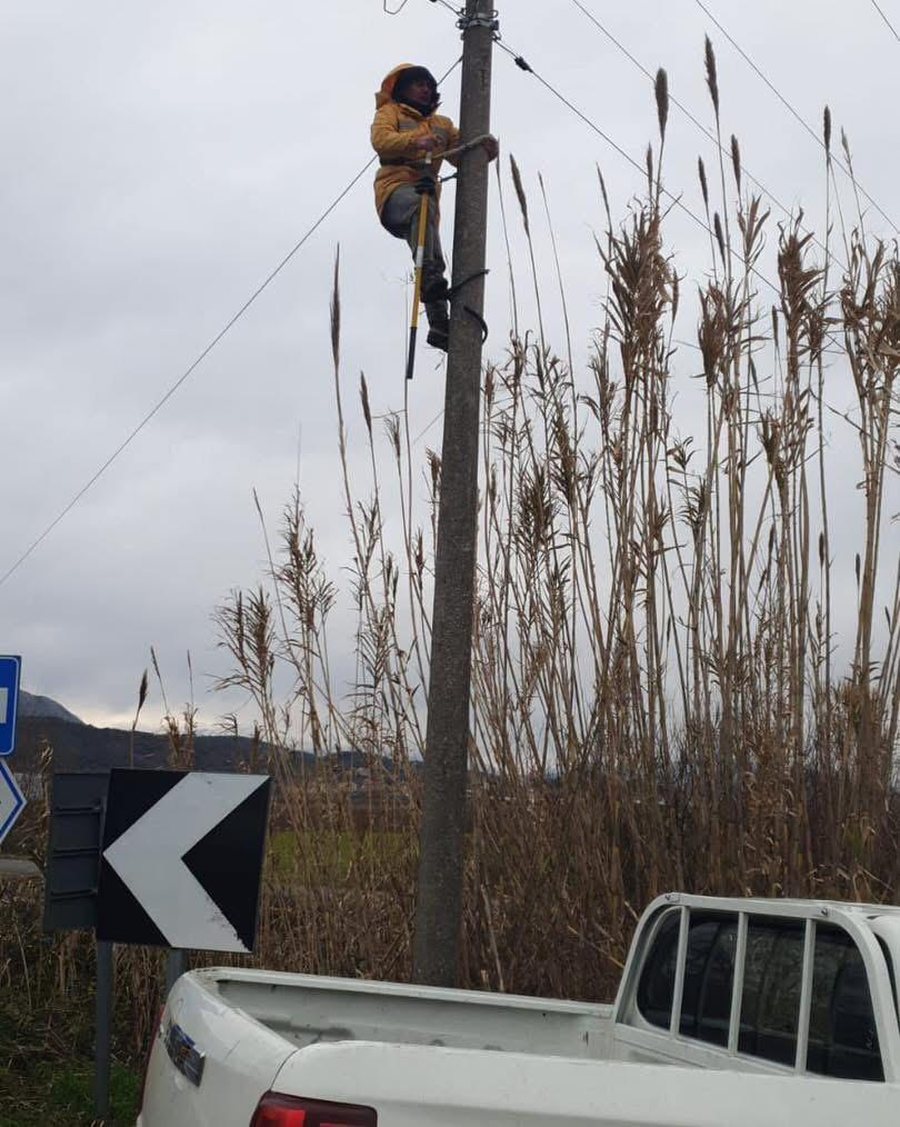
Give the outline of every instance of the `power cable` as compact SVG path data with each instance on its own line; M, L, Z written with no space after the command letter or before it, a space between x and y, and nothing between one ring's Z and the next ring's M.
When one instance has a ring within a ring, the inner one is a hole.
M824 151L830 151L818 134L756 64L719 21L702 0L694 0L697 4L745 61L801 126ZM860 184L851 168L832 152L830 157L851 181L861 194L896 232L900 233L898 226L884 211L874 198Z
M579 0L570 0L602 34L653 84L656 78L601 21ZM726 159L731 159L731 155L721 143L718 137L692 113L690 109L669 92L668 96L669 102L676 106L708 140L712 142ZM757 178L748 169L742 162L741 167L742 174L764 195L774 203L789 219L793 217L791 210ZM834 255L813 233L813 238L817 246L838 264L842 265Z
M197 368L289 263L311 236L353 188L378 157L373 157L355 176L295 245L283 258L212 340L151 409L116 448L87 482L79 490L57 516L17 559L0 578L0 587L6 582L52 532L181 387Z
M511 57L519 69L532 75L554 96L644 177L647 170L625 150L619 145L590 118L530 65L524 57L506 44L502 39L498 31L493 38L497 47ZM705 220L683 202L684 201L663 186L660 191L677 207L687 214L702 230L715 239L715 234ZM772 290L777 297L781 297L781 289L755 266L750 266L749 270ZM736 252L728 246L729 256L734 257ZM445 0L440 0L447 7L451 7Z
M444 409L442 408L422 430L414 440L413 439L412 445L417 445L428 432L441 418L444 414Z
M497 38L496 43L498 47L512 57L519 69L531 74L554 96L643 176L647 176L646 169L581 110L539 73L519 54L509 47L501 40ZM690 217L704 232L715 238L715 234L705 220L688 206L683 200L665 187L661 187L661 192L677 207ZM769 286L780 297L780 289L755 267L750 267L751 271ZM736 253L731 249L731 255Z
M345 187L216 335L150 410L115 449L92 476L78 491L59 513L0 577L1 588L7 581L49 536L159 412L290 262L315 232L333 212L378 159L377 153L359 170ZM456 60L437 82L442 83L461 63L461 58Z
M900 42L900 34L895 27L876 0L872 0L873 5L895 38Z

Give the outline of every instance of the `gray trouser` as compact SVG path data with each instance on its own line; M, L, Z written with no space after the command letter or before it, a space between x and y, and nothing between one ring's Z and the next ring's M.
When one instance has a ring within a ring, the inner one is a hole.
M422 198L411 185L403 185L393 191L384 205L381 216L382 225L394 236L405 239L410 247L414 261L417 253L419 220ZM435 199L431 198L429 202L423 265L422 292L425 297L431 287L444 282L445 266L441 244ZM425 302L428 319L431 325L447 320L447 303L443 300Z

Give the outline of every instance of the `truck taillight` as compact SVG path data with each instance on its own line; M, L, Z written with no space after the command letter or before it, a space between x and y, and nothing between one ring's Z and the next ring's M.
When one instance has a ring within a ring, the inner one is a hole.
M249 1127L377 1127L377 1114L373 1108L310 1100L269 1092L262 1097Z

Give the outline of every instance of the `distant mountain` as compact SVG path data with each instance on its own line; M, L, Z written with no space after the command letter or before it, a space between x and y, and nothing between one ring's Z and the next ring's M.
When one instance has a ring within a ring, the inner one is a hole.
M46 696L33 694L20 690L18 698L17 717L21 719L49 718L79 725L83 724L82 720L56 701Z
M113 767L133 766L149 768L163 768L170 764L173 751L170 741L166 735L116 729L98 728L86 723L52 698L20 691L17 712L16 765L20 771L35 770L43 750L49 745L53 750L53 761L55 770L105 771ZM195 736L195 767L204 770L236 770L251 764L258 764L265 770L266 748L257 746L249 739L230 736Z
M14 769L35 770L43 751L49 745L53 750L54 770L106 771L113 767L165 768L172 763L173 748L167 735L136 731L133 736L129 730L101 728L48 716L24 716L20 713L18 719ZM213 771L233 771L247 768L266 769L268 749L247 738L228 735L196 735L194 739L194 769ZM314 763L314 757L307 753L298 753L297 762Z
M174 755L172 743L166 734L97 727L86 723L52 699L20 691L13 767L20 776L36 773L45 751L52 749L54 771L107 771L113 767L168 768L181 757ZM203 771L267 771L269 764L269 747L242 736L197 734L193 740L192 768ZM309 751L296 751L289 757L295 771L313 771L325 767L363 787L371 776L373 765L370 757L359 751L343 751L318 757ZM399 775L391 758L381 757L382 781L391 781ZM416 771L420 764L411 764Z

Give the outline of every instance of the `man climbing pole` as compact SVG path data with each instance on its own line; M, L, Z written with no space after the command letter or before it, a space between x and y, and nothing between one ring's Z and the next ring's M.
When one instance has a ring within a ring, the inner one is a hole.
M387 75L376 97L376 113L371 129L371 141L382 163L375 180L375 201L381 223L393 236L407 240L415 260L417 249L419 220L423 192L433 195L433 206L428 207L422 273L422 296L429 325L428 344L447 351L449 335L449 293L439 232L439 172L445 152L449 163L456 165L461 154L459 131L448 117L436 113L440 100L436 79L425 67L402 63ZM496 158L500 147L494 137L486 136L479 141L491 161Z

